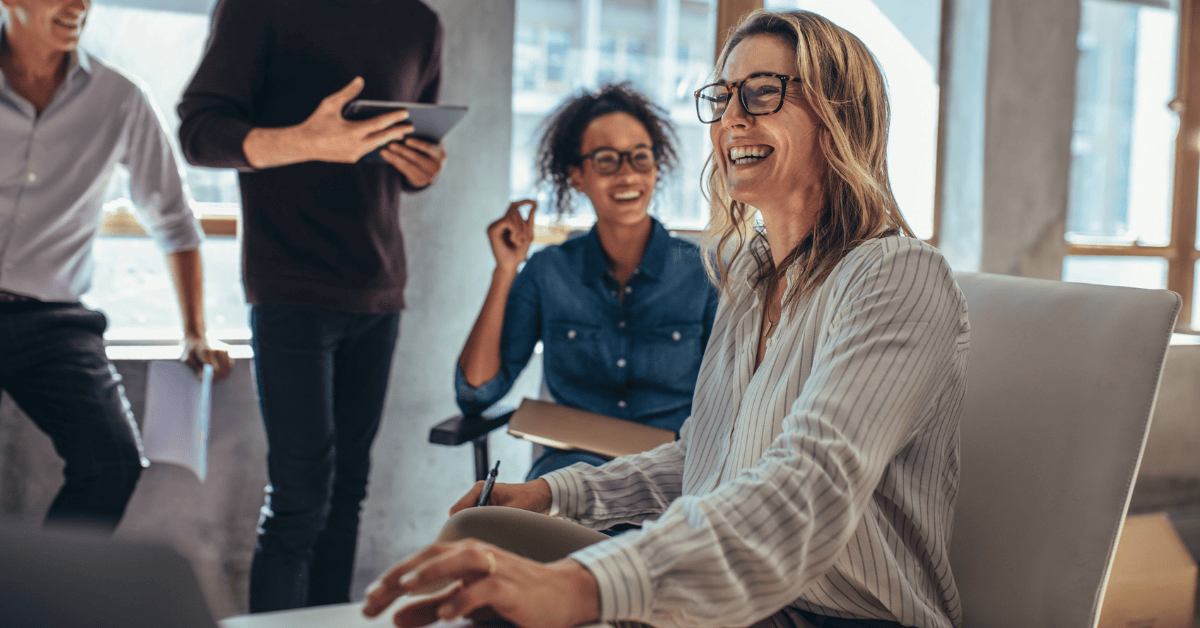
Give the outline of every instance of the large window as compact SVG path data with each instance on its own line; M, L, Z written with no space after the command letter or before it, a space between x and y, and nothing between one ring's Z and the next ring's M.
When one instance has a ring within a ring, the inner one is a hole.
M651 211L668 226L678 229L702 229L708 219L708 207L701 193L700 178L709 150L708 129L695 116L692 92L703 84L711 71L714 48L716 0L517 0L513 88L512 196L537 198L541 192L536 187L536 145L543 121L559 104L583 88L593 89L605 83L628 81L667 110L678 131L680 165L665 189L656 195ZM595 218L585 200L576 203L576 215L563 219L568 225L585 226ZM549 211L539 214L540 222L552 222Z
M109 342L166 340L177 339L182 330L171 282L162 255L134 221L128 195L128 173L119 168L112 179L106 196L104 223L94 249L96 272L92 290L84 298L85 304L103 310L110 318ZM207 14L133 8L101 2L93 5L81 43L88 52L140 78L147 86L173 137L179 122L174 107L200 59L210 23ZM205 289L207 320L210 334L222 339L239 339L247 336L247 308L242 295L236 227L239 202L236 175L233 171L199 168L184 164L185 177L208 237L202 248L205 265ZM165 8L176 4L163 2Z
M901 210L918 237L929 240L935 237L934 200L939 100L939 67L941 0L766 0L765 8L774 10L803 9L822 15L860 38L876 57L887 80L892 116L889 132L888 161L891 184Z
M1186 302L1179 323L1180 329L1200 329L1194 306L1196 249L1196 169L1195 122L1181 121L1172 109L1172 102L1183 112L1199 105L1195 95L1177 89L1177 78L1196 55L1177 41L1182 15L1186 24L1196 3L1189 0L1173 4L1165 0L1082 0L1076 87L1076 102L1067 229L1068 254L1062 271L1065 280L1149 288L1169 288L1183 295Z

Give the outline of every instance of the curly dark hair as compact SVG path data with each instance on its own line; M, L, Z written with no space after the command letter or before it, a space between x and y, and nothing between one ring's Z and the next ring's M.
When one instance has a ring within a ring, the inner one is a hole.
M658 184L675 168L677 162L675 129L664 109L650 101L628 83L606 85L595 91L585 90L565 102L545 120L538 148L539 184L550 184L553 205L559 216L572 213L571 196L570 168L580 166L582 162L580 155L584 131L593 120L609 113L624 112L641 122L650 136L659 173Z

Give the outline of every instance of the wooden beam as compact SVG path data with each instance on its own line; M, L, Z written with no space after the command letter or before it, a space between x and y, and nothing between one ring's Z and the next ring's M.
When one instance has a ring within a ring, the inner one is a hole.
M936 133L935 156L935 173L932 222L932 232L928 241L931 246L937 247L940 240L943 208L945 200L943 187L945 178L946 140L948 123L949 93L947 82L950 70L950 38L953 15L953 0L942 0L939 30L939 50L937 82L939 87L938 117Z
M1179 115L1179 128L1175 149L1171 239L1171 248L1178 253L1169 259L1167 287L1184 296L1177 324L1180 328L1190 328L1194 303L1195 255L1198 192L1200 188L1200 37L1195 36L1200 30L1200 0L1181 0L1179 21L1179 56L1177 82L1177 97L1170 105Z
M1072 242L1067 242L1067 256L1099 256L1172 258L1177 256L1177 250L1170 246L1153 246L1117 244L1096 244Z
M718 0L717 15L717 26L715 42L714 61L718 58L728 35L740 22L745 15L755 10L763 8L763 0Z
M105 213L99 231L99 235L120 236L145 236L146 233L133 215L126 212ZM203 216L199 219L203 232L210 236L237 236L239 218L235 215L229 216Z

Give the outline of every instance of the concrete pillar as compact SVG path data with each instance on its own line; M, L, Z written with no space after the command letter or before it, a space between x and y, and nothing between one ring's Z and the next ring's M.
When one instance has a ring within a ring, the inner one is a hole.
M1061 278L1070 163L1079 0L948 0L944 106L944 135L940 176L941 219L939 245L957 269L1056 279Z

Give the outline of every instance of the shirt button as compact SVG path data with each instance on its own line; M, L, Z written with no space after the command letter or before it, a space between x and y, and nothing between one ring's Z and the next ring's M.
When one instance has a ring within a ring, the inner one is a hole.
M682 334L678 331L673 331L672 336L673 340L677 341L681 340Z
M33 172L29 172L26 178L28 183L35 183L37 180L37 174Z
M627 405L626 401L622 400L620 400L616 403L619 408L625 408Z
M624 288L624 292L627 294L633 293L632 292L632 288L631 286L627 286Z
M625 359L622 358L617 360L616 364L619 368L623 368L625 367L627 363Z
M577 332L574 330L569 330L567 333L567 338L569 339L573 339L577 336Z
M626 321L623 320L618 322L618 327L621 328L625 328L626 326Z

